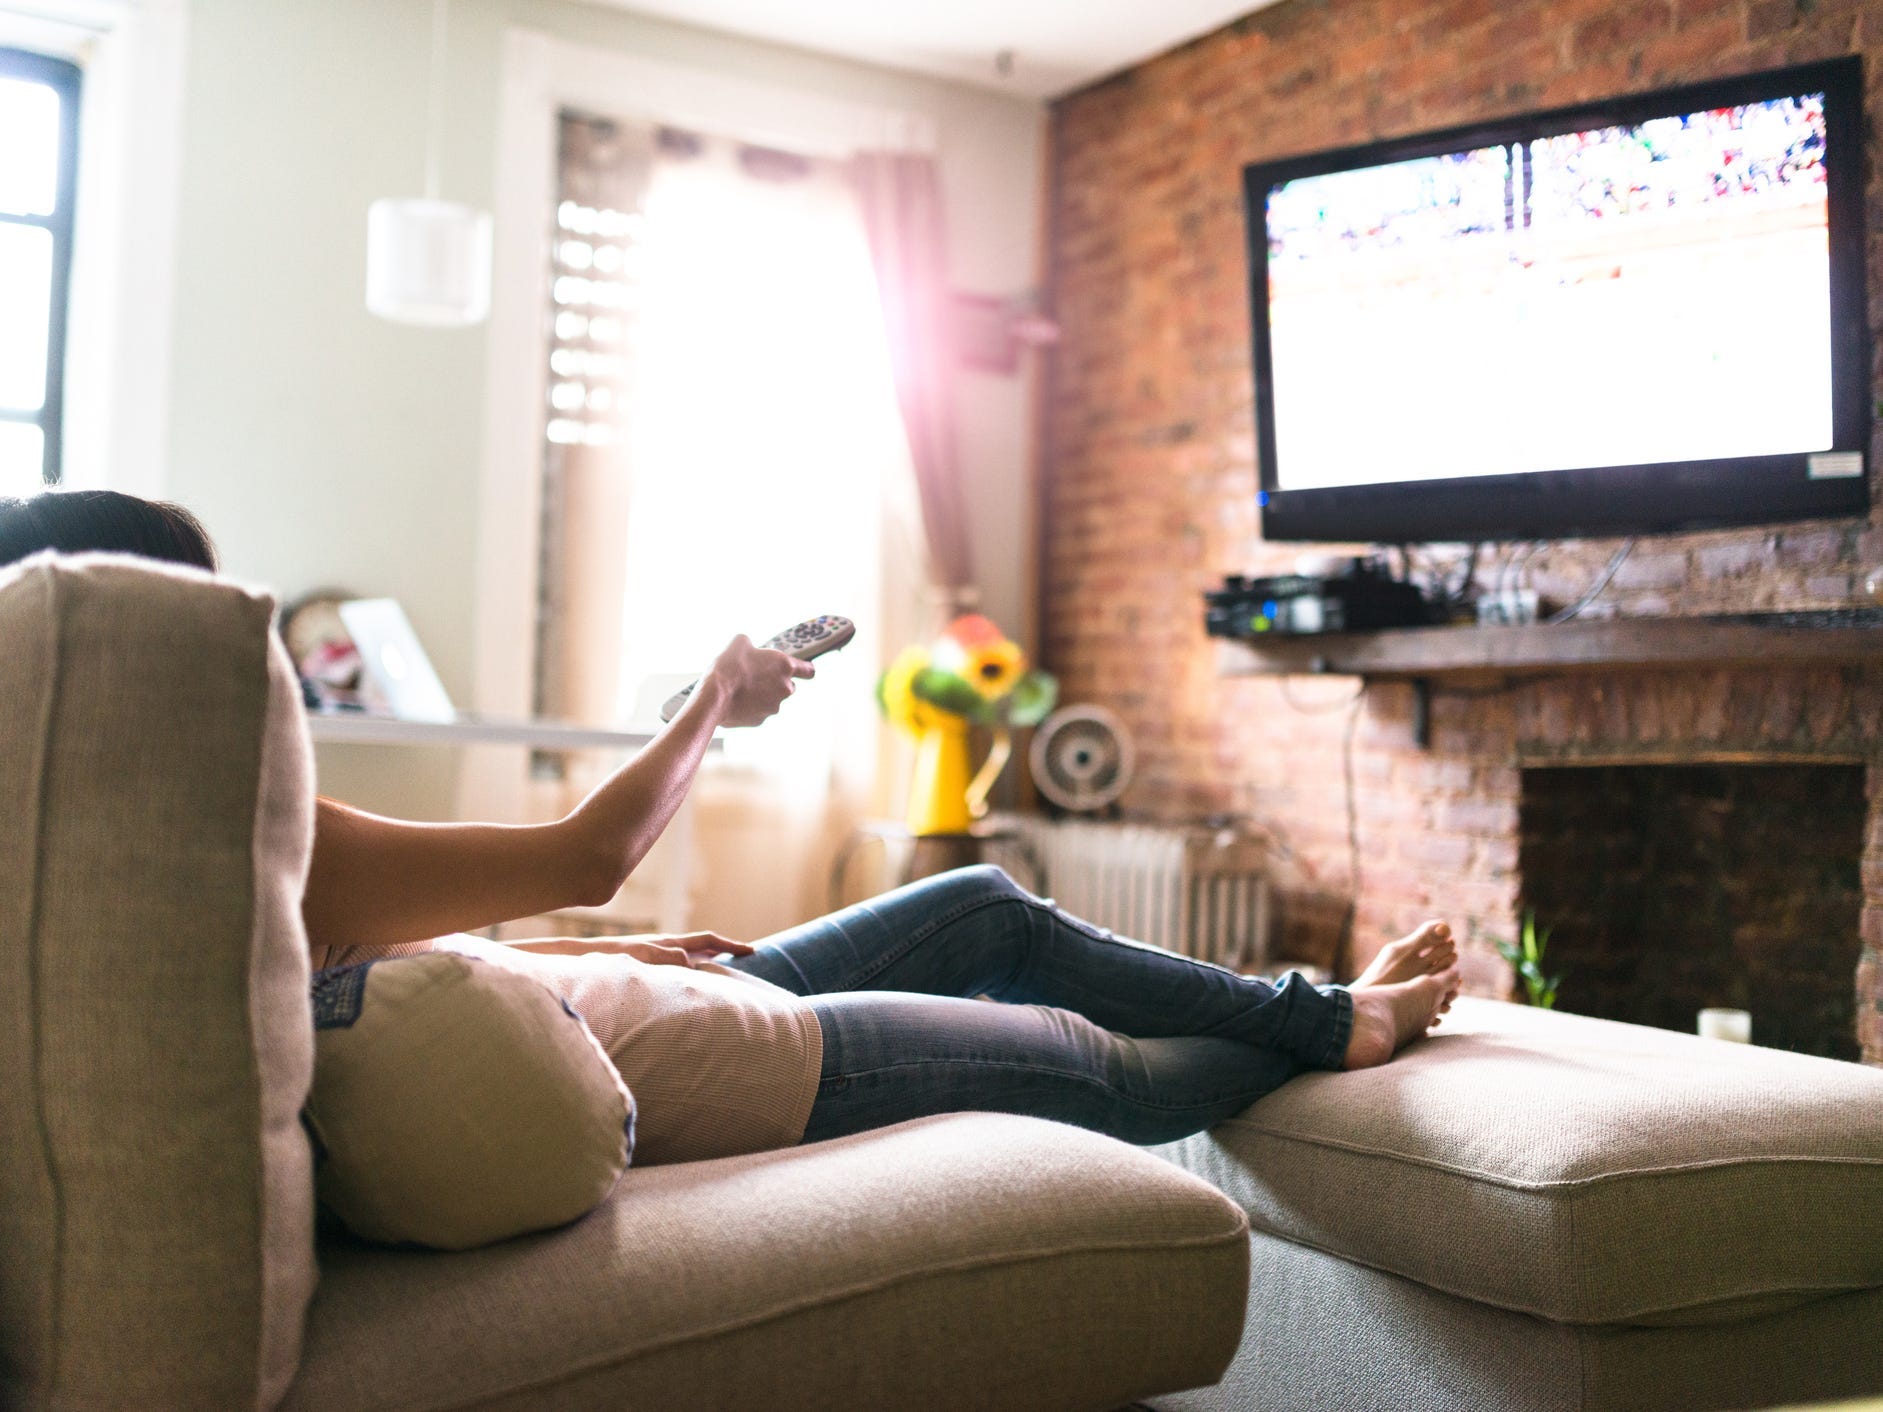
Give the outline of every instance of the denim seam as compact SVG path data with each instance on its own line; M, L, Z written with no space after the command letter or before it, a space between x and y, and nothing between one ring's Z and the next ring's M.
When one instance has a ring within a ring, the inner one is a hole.
M784 949L775 949L776 958L789 968L800 988L795 992L802 997L813 993L810 989L810 979L792 957Z
M908 953L941 929L976 911L1020 899L1003 894L971 898L943 911L922 926L910 932L898 947L887 948L874 964L863 969L848 984L847 989L854 990L868 988L863 984L905 957Z
M1330 987L1331 993L1323 992L1335 1005L1335 1017L1332 1035L1320 1063L1321 1068L1331 1070L1344 1069L1346 1051L1350 1043L1353 1024L1353 1005L1351 991L1344 987Z
M1134 949L1107 930L1095 927L1049 902L1035 897L1016 887L1014 892L972 897L944 910L907 934L900 944L885 948L873 963L861 969L847 981L846 989L857 990L868 988L866 983L897 963L938 931L977 911L1010 903L1018 903L1033 912L1066 923L1092 939L1128 950ZM1188 962L1238 980L1246 979L1237 973L1199 958L1185 957Z
M1022 891L1017 900L1040 916L1060 922L1091 940L1124 951L1165 951L1145 943L1122 939L1108 929L1099 927L1064 910L1048 899L1040 899ZM1241 1016L1226 1016L1210 1027L1186 1032L1197 1037L1223 1037L1254 1045L1245 1035L1233 1032L1240 1026ZM1218 964L1193 956L1172 953L1186 963L1239 983L1252 979ZM1253 1046L1273 1050L1279 1047L1271 1044ZM1344 1054L1345 1044L1343 1039L1339 1053Z
M1121 938L1109 929L1099 927L1064 910L1049 900L1040 899L1024 893L1015 899L1037 912L1053 917L1094 940L1128 951L1139 950L1161 952L1169 949ZM1185 961L1196 966L1236 980L1250 979L1226 967L1203 958L1171 952Z
M1225 1093L1212 1100L1185 1104L1161 1103L1120 1092L1103 1081L1081 1071L1057 1069L1039 1065L997 1060L948 1059L915 1061L885 1065L833 1075L821 1080L820 1084L836 1081L846 1081L908 1069L929 1069L947 1066L998 1069L1011 1072L1041 1075L1063 1080L1072 1080L1082 1085L1143 1108L1169 1112L1183 1112L1212 1107L1232 1094Z
M940 930L982 909L1016 902L1035 914L1065 923L1094 940L1126 950L1136 949L1105 929L1095 927L1065 911L1016 887L1014 892L975 896L953 905L906 935L902 943L885 949L872 965L866 966L848 980L845 989L853 991L869 988L867 983L898 962ZM1237 973L1198 958L1184 957L1186 961L1238 981L1249 979ZM1197 1032L1199 1036L1222 1036L1224 1026L1234 1026L1231 1018L1210 1029ZM1337 1006L1337 1014L1344 1014L1349 1027L1352 1019L1346 1006ZM1344 1038L1336 1054L1344 1056ZM1340 1067L1338 1062L1320 1067Z

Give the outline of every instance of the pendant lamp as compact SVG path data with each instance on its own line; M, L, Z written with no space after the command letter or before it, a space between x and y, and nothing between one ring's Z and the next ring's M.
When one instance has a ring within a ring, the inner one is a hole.
M446 41L448 0L434 0L424 197L378 199L369 207L366 304L370 313L393 321L435 327L463 327L483 321L489 313L492 248L491 215L438 197L438 149L442 115L443 66Z

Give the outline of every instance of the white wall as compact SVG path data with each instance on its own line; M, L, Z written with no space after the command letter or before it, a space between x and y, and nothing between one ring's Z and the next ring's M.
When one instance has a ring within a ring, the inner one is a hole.
M414 330L371 319L363 309L365 208L376 196L417 194L422 174L430 5L421 0L191 0L165 493L202 515L235 575L271 584L288 597L325 584L402 600L455 698L470 699L485 332ZM491 201L500 37L505 26L526 26L564 39L929 116L935 122L950 219L950 260L959 287L1008 295L1036 282L1044 109L1027 101L561 0L458 0L451 12L448 118L442 165L443 195L487 207ZM1030 510L1026 382L966 374L958 401L986 609L1017 633L1030 626ZM445 753L323 746L321 788L367 807L436 818L450 813L455 762Z

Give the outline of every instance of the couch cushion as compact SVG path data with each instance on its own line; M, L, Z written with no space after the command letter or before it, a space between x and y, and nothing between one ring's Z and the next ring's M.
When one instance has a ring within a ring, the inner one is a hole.
M298 913L313 831L311 765L295 674L271 631L272 600L198 573L109 557L39 558L0 572L0 1076L0 1406L228 1408L269 1403L291 1378L313 1277L311 1164L298 1117L312 1067L305 940Z
M565 1224L593 1209L612 1189L631 1158L635 1109L629 1092L596 1037L567 1001L536 980L468 956L437 952L323 971L314 981L316 1064L305 1120L317 1141L316 1188L321 1199L357 1236L458 1251Z
M1659 1324L1726 1320L1843 1291L1883 1286L1883 1072L1860 1066L1487 1001L1461 1000L1438 1033L1377 1070L1301 1076L1214 1130L1159 1150L1215 1183L1247 1210L1253 1226L1474 1300L1567 1322Z
M1251 1235L1251 1297L1242 1344L1230 1369L1217 1386L1153 1400L1158 1412L1301 1412L1305 1409L1376 1412L1710 1412L1808 1403L1828 1412L1827 1402L1883 1389L1883 1290L1859 1291L1726 1323L1659 1328L1556 1324L1455 1296L1257 1231Z
M1242 1325L1249 1243L1241 1213L1210 1186L1142 1152L1080 1129L1002 1114L942 1116L809 1146L694 1163L630 1169L609 1201L571 1228L460 1254L407 1254L361 1247L324 1247L322 1284L310 1313L307 1354L286 1406L311 1409L491 1407L789 1409L1111 1408L1148 1393L1213 1382L1233 1354Z

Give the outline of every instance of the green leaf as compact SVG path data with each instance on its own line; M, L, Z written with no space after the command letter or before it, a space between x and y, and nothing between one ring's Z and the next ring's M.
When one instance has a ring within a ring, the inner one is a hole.
M1518 941L1494 941L1497 951L1512 967L1523 986L1528 1003L1538 1008L1554 1009L1563 975L1545 976L1542 964L1551 932L1549 928L1537 928L1534 912L1526 910L1522 918Z
M911 683L911 691L917 698L946 712L960 716L974 723L989 723L992 719L991 706L972 685L956 674L928 667L916 673Z
M1044 719L1052 710L1057 700L1057 683L1055 677L1037 669L1028 672L1018 681L1003 702L1006 721L1013 726L1032 726Z

